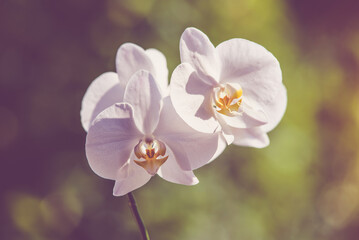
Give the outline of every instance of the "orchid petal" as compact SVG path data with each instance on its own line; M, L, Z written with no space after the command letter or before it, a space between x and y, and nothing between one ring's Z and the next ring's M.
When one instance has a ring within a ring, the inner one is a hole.
M206 163L209 163L216 159L219 155L221 155L227 146L231 144L233 140L229 140L231 139L229 136L228 140L226 136L225 137L222 131L218 131L214 134L218 134L218 144L216 152L214 154L211 159Z
M141 69L146 70L152 73L155 73L155 68L150 58L146 53L144 49L135 44L130 43L126 43L121 45L117 52L116 59L116 68L119 80L125 85L130 80L131 76Z
M167 62L165 56L159 50L151 48L146 50L146 54L148 55L152 62L155 70L156 72L154 76L163 94L169 93L167 92L168 84L168 73Z
M173 152L180 167L185 171L194 170L204 165L209 163L215 159L223 151L226 146L225 139L218 137L222 134L218 132L210 136L204 137L206 136L200 135L184 136L181 138L166 138L165 140L167 144Z
M274 100L270 103L262 106L264 110L266 113L268 119L268 123L261 127L263 131L267 132L271 131L274 127L276 127L282 118L285 112L287 104L287 93L286 89L284 85L281 85L277 94Z
M138 129L146 136L151 136L153 132L157 126L159 119L161 109L162 105L162 97L158 86L156 82L150 73L144 70L140 70L134 74L128 83L124 95L124 102L128 102L133 107L134 111L134 121Z
M248 128L261 125L268 123L268 120L266 114L261 107L256 102L252 102L248 99L244 99L242 103L240 108L243 113L242 119L243 119L246 126L246 128Z
M182 119L191 127L198 131L206 133L212 133L220 126L214 117L214 113L211 104L211 95L213 91L212 87L200 79L193 68L187 63L179 65L174 71L171 78L171 85L170 96L175 109Z
M98 114L108 107L118 102L122 102L124 90L124 87L120 83L118 79L117 74L113 72L106 72L101 75L94 80L88 88L83 98L82 103L81 111L80 113L82 126L87 132L91 124Z
M220 62L214 47L207 36L199 30L195 28L187 28L183 33L180 40L180 48L181 62L184 63L186 62L191 64L195 69L198 73L200 77L205 79L209 79L214 82L218 82L219 77L220 73Z
M111 179L116 179L117 172L128 160L134 147L141 135L134 123L132 107L126 103L118 103L106 109L98 115L89 129L86 140L86 156L93 171L98 175L104 178Z
M222 127L222 133L225 140L228 145L232 144L234 140L234 136L231 130L229 129L232 129L228 126L224 124Z
M210 133L203 133L196 131L186 124L177 114L171 103L171 99L168 97L164 99L164 103L160 118L160 121L154 135L162 139L171 149L181 169L188 171L196 169L208 163L217 157L221 153L222 153L226 146L225 140L220 132Z
M175 157L175 156L171 150L170 147L167 147L166 156L168 153L168 159L160 168L158 172L158 175L168 181L179 184L188 185L194 185L198 183L199 182L197 178L192 171L186 171L182 170L178 164L178 162Z
M258 127L248 128L238 128L232 127L229 125L225 123L223 119L220 119L221 124L222 128L222 132L227 141L228 146L232 143L236 145L243 146L251 147L260 148L266 147L269 143L269 139L265 131L263 131L262 126Z
M122 196L142 186L147 183L150 179L151 177L143 168L134 163L133 159L135 159L135 155L132 153L130 158L129 160L120 170L114 186L113 193L114 196Z
M216 51L218 54L222 64L220 83L232 82L236 82L240 84L243 89L243 94L246 98L250 98L262 105L265 105L273 101L281 84L282 78L280 66L277 60L270 52L260 45L250 41L242 39L231 39L220 44L216 47Z
M227 144L228 145L232 144L235 138L232 132L232 127L229 126L222 117L220 117L219 115L218 120L221 126L221 132Z
M252 147L259 148L263 148L269 145L269 139L267 135L261 128L262 127L257 127L253 128L241 129L232 128L232 133L234 134L235 138L233 144L241 146Z

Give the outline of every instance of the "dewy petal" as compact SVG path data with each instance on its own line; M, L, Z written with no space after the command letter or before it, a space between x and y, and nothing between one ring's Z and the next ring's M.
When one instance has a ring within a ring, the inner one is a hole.
M199 182L197 178L192 171L185 171L181 169L177 162L178 162L170 147L167 147L168 160L161 166L157 174L166 180L174 183L188 185L194 185L198 183Z
M210 133L203 133L196 131L189 126L178 116L171 103L171 99L168 97L164 99L164 103L160 118L160 121L157 128L153 134L158 137L167 144L173 153L181 169L188 171L196 169L212 161L221 153L222 153L226 146L225 140L220 132Z
M254 127L256 128L238 129L232 128L231 130L235 137L233 144L241 146L252 147L259 148L263 148L269 145L269 139L267 135L261 128L262 127Z
M170 96L175 109L182 119L191 127L198 131L208 133L212 133L220 126L214 117L214 113L211 101L211 95L214 88L200 79L193 68L187 63L182 63L174 71L171 78L170 89Z
M134 123L132 107L126 103L118 103L106 109L98 115L89 129L86 140L86 155L90 166L96 174L104 178L116 180L117 171L127 162L133 149L141 135Z
M157 126L159 119L161 109L162 105L162 98L161 93L156 81L148 71L140 70L134 74L128 83L125 91L124 98L124 102L128 102L133 107L134 111L134 120L137 127L143 134L150 137Z
M120 170L118 174L113 191L113 195L116 196L122 196L142 186L148 182L150 180L151 176L141 167L136 164L136 163L132 160L137 158L135 156L132 152L130 159Z
M155 69L151 60L149 56L147 55L145 50L135 44L130 43L126 43L121 45L117 52L116 59L116 68L119 79L125 86L133 74L142 69L150 72L151 73L155 73Z
M112 72L106 72L95 79L91 84L87 90L83 98L82 103L81 111L80 113L82 126L87 132L90 126L90 125L97 115L105 109L110 106L118 102L122 102L124 90L124 86L121 85L119 81L116 73Z
M162 91L163 95L169 94L168 93L168 73L167 62L165 57L161 52L156 49L151 48L146 50L146 54L148 55L152 62L156 72L154 75L155 78L158 83L158 84Z
M264 110L266 113L268 119L268 123L261 127L261 128L264 132L268 132L272 130L275 126L276 127L282 118L285 112L287 104L287 93L286 89L284 85L281 85L277 94L274 100L270 103L262 106Z
M282 76L280 66L278 61L270 52L260 45L250 41L242 39L231 39L220 44L216 47L216 51L218 54L222 64L220 80L221 83L236 82L240 84L243 89L243 96L252 99L262 105L268 104L273 101L281 84Z
M181 62L184 63L186 62L191 64L202 78L206 79L210 78L213 82L214 81L218 82L220 73L220 62L218 58L217 54L213 45L205 34L199 30L191 27L186 29L183 33L180 40L180 48Z

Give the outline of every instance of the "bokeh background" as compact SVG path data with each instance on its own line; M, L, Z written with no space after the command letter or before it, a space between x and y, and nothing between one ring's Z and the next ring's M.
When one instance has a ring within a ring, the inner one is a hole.
M84 152L85 133L81 127L79 114L82 97L92 80L105 71L115 71L114 61L117 48L124 42L133 42L145 48L155 47L167 56L170 73L179 62L179 37L187 26L197 27L206 33L215 45L231 38L240 37L254 41L266 47L276 56L281 64L284 82L288 90L288 108L281 124L270 133L271 145L263 150L231 146L214 162L196 171L200 183L192 187L176 185L156 177L135 192L140 209L152 238L158 240L178 239L301 240L359 240L359 2L355 0L239 0L176 1L172 0L0 0L0 7L0 200L0 240L57 240L140 239L139 234L127 205L127 197L112 197L113 182L100 178L90 170Z

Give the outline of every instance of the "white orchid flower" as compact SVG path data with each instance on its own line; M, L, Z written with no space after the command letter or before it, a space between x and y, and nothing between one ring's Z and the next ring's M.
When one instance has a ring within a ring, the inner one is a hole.
M267 133L273 129L280 121L285 111L287 101L286 90L282 82L282 76L280 66L276 58L263 47L253 42L242 39L232 39L224 42L215 47L204 33L194 28L187 28L181 36L180 45L181 64L174 70L171 79L171 89L170 96L175 109L184 121L195 130L206 133L221 131L229 144L233 143L238 145L262 148L269 144Z
M156 173L161 177L168 181L180 184L191 185L199 182L191 170L203 165L220 154L225 149L225 142L221 138L221 134L206 134L195 131L183 122L174 110L169 97L163 98L159 86L149 71L141 70L134 74L127 83L122 103L117 103L107 108L96 117L89 129L86 140L86 153L90 166L95 173L104 178L116 181L113 193L116 196L120 196L142 186Z
M116 57L116 69L117 73L113 72L107 72L102 74L93 81L87 90L83 98L81 112L80 111L82 126L87 132L92 122L98 114L111 105L123 101L123 95L127 84L132 75L141 69L149 71L154 76L163 92L166 93L168 84L168 72L166 58L161 52L155 49L149 49L145 50L137 45L130 43L125 43L119 47Z

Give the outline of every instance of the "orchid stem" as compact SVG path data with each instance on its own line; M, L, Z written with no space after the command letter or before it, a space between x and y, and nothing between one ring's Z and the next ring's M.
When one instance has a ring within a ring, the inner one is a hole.
M128 197L128 201L129 207L131 210L131 212L136 221L137 225L139 229L143 240L150 240L149 234L138 211L135 199L133 194L131 193L133 192L129 192L127 195Z

